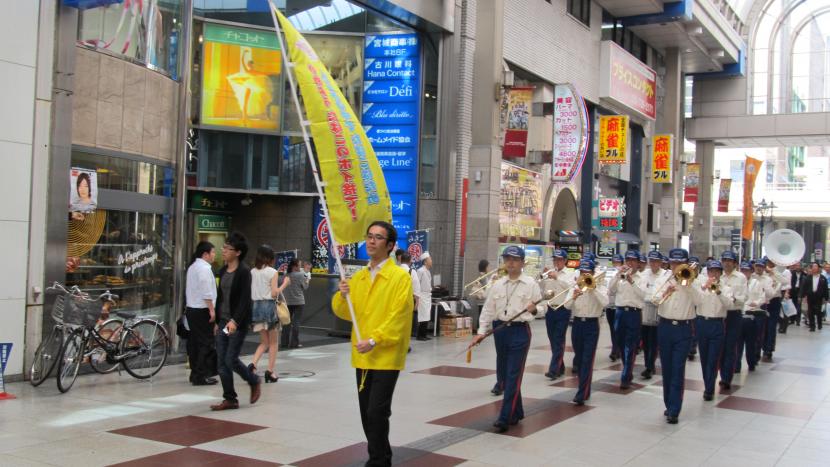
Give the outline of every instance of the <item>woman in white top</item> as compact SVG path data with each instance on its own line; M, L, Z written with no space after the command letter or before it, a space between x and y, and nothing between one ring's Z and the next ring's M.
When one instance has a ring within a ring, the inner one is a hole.
M261 341L255 352L252 363L248 365L251 372L255 372L257 363L267 348L269 355L268 369L263 376L266 383L272 383L278 380L274 373L277 353L278 349L277 340L279 333L279 321L276 315L276 305L275 300L291 282L287 277L278 287L278 272L272 267L275 257L273 249L267 245L263 245L258 248L254 267L251 271L251 291L253 303L252 312L252 330L260 334Z

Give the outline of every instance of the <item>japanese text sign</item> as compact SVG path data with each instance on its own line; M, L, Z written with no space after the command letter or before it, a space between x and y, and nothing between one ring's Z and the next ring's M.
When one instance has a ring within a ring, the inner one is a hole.
M670 133L665 135L654 135L653 140L652 167L652 183L672 183L673 136Z
M654 120L656 116L656 72L630 54L621 47L612 41L603 41L601 45L601 66L600 97L608 98L636 112L646 118Z
M697 163L687 164L687 171L685 183L684 202L689 202L696 203L698 199L700 180L700 164Z
M564 84L555 86L554 107L553 164L552 182L570 182L579 172L587 152L589 129L589 121L587 117L587 111L584 100L572 85Z
M599 147L598 160L600 164L622 164L626 163L626 152L629 120L628 116L613 115L613 116L600 116Z

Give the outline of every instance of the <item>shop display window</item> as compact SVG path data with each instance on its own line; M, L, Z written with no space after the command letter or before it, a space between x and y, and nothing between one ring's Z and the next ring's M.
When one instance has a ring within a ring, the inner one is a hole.
M123 2L81 10L79 16L78 44L124 57L165 73L174 79L178 79L180 39L184 0L150 0L141 2Z
M73 166L97 171L97 188L102 189L118 190L144 194L173 197L175 193L174 171L172 167L164 166L142 161L133 160L115 156L111 156L75 149L72 155Z

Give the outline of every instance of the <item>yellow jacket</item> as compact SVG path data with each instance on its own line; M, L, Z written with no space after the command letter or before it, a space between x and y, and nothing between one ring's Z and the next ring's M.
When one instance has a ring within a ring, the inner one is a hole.
M368 267L361 269L349 280L350 294L362 339L373 338L376 344L375 348L364 354L358 352L354 345L357 341L356 335L352 331L352 366L359 369L392 370L403 370L410 342L413 307L413 296L412 283L409 275L390 258L377 273L373 282ZM351 321L348 304L338 290L332 298L332 307L335 314L342 319Z

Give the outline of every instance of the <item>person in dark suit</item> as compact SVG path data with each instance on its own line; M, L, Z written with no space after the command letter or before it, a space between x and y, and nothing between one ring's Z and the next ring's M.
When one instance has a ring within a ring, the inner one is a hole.
M787 324L782 327L784 333L785 333L788 325L793 324L800 326L802 317L800 288L804 280L807 276L803 270L800 262L793 265L789 268L791 272L791 280L790 297L792 300L796 310L796 315L790 317ZM788 320L784 320L781 322L785 322Z
M821 316L822 308L828 297L828 286L827 281L822 275L818 262L813 262L810 266L810 276L803 277L799 296L801 300L807 300L807 311L809 320L810 332L815 331L816 325L818 321L818 329L822 329L822 321Z

